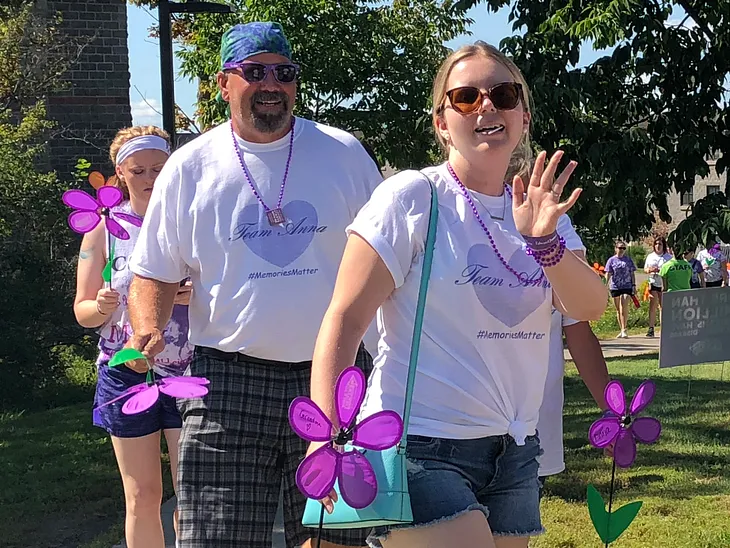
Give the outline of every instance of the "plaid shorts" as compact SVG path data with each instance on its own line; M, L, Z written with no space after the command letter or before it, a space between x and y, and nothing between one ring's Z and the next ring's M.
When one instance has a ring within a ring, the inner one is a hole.
M306 528L301 524L306 499L296 486L295 473L307 450L308 443L297 436L288 424L288 407L295 397L309 394L311 362L292 364L252 358L240 354L235 362L228 356L211 356L208 349L197 349L188 371L190 375L207 377L210 381L208 396L198 399L178 400L183 422L179 446L178 486L177 490L179 518L178 548L271 548L273 526L281 491L283 496L286 547L298 547L309 538L316 537L316 529ZM365 546L369 529L323 530L321 539L345 546ZM355 364L369 376L372 369L372 360L361 345Z

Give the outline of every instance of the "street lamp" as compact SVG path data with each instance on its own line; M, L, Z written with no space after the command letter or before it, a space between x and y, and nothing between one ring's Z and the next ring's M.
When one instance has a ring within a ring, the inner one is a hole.
M209 2L190 2L182 3L165 0L159 0L158 8L161 75L162 107L163 128L170 136L173 148L176 144L175 123L174 72L173 63L173 52L171 30L171 14L178 13L232 13L231 6L224 4Z

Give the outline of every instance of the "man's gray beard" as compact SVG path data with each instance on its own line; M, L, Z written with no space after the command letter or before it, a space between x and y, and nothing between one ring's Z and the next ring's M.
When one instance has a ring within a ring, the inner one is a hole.
M275 133L282 129L286 126L289 119L289 115L288 108L279 114L262 114L251 111L251 120L256 130L262 133Z
M259 92L252 97L250 108L250 118L256 130L262 133L275 133L283 129L289 122L290 118L288 98L285 94ZM281 100L282 110L278 113L265 113L257 112L256 99L276 99Z

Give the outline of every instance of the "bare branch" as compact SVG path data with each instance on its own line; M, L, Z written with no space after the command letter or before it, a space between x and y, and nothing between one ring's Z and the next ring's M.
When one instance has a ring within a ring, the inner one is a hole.
M695 22L705 35L708 41L713 41L714 35L713 31L709 27L707 23L703 20L694 6L690 4L690 0L677 0L678 3L685 11Z
M187 113L176 103L175 108L178 114L184 118L187 121L188 125L193 127L198 134L202 133L200 129L196 123L195 123L194 119L187 115Z
M149 103L145 96L139 89L135 84L134 88L140 96L145 104L157 114L160 116L163 116L163 114L153 106Z

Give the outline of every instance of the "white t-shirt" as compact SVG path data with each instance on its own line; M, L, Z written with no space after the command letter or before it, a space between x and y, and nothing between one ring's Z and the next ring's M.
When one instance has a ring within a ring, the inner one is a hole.
M467 202L444 165L426 169L438 191L439 219L409 427L409 434L456 439L468 439L510 433L518 443L535 432L547 371L552 290L547 282L525 286L501 264ZM395 288L378 312L379 350L362 413L364 417L386 408L402 413L414 319L431 201L430 185L420 172L408 171L395 175L380 185L348 230L362 236L376 250L394 278ZM524 251L524 242L514 226L510 199L472 194L501 254L517 272L526 272L529 280L537 281L543 271ZM566 216L557 227L571 249L583 248ZM504 216L504 221L493 220L483 208L487 207L494 216Z
M563 327L577 324L575 320L566 317L553 308L551 320L549 362L542 404L540 408L537 429L543 454L538 458L539 466L538 475L543 477L560 473L565 469L563 441L563 413L564 395L563 388L564 366Z
M234 147L239 146L259 193L268 208L276 207L289 151L289 135L267 145L233 140L229 123L214 128L173 153L157 179L131 263L133 273L165 282L178 282L190 272L193 288L190 306L190 343L285 362L310 361L321 321L330 300L346 239L345 229L382 179L377 167L356 138L343 131L297 117L290 165L282 205L287 220L285 227L271 226L245 177Z
M712 253L706 249L702 249L697 256L697 260L701 263L704 270L705 282L716 282L722 280L722 263L727 261L724 255L721 251L713 251Z
M652 252L646 257L645 264L645 268L657 266L660 270L662 265L673 258L668 252L659 256L656 252ZM649 273L649 283L657 287L662 288L663 286L663 281L658 271L657 272Z

